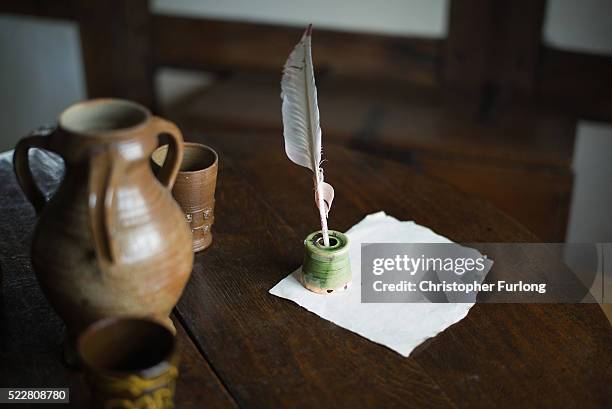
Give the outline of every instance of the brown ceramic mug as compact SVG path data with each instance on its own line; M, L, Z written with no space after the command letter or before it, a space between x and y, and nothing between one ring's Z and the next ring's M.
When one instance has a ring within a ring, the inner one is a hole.
M135 407L162 409L174 408L175 383L178 376L178 357L174 336L164 325L148 319L112 317L95 322L82 333L78 341L78 354L92 392L92 406L96 408Z
M181 207L190 226L193 237L193 251L198 252L208 247L212 242L211 228L214 221L214 197L218 168L218 155L213 149L205 145L196 143L184 143L184 153L179 172L172 190L172 194ZM168 145L157 148L152 155L153 166L158 172L163 166L168 150Z

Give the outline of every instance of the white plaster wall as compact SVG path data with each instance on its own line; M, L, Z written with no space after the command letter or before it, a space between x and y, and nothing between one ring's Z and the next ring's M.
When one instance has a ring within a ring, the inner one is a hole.
M583 52L612 55L612 1L608 0L548 0L543 32L544 42L552 46L568 50Z
M81 64L80 46L77 25L40 19L5 16L0 16L0 55L2 59L0 63L0 151L12 149L19 138L32 129L40 125L54 123L58 113L64 107L85 97L84 79Z
M575 174L574 187L567 238L568 242L612 242L612 124L585 121L581 121L578 127L573 167Z
M223 19L273 23L304 27L310 23L317 27L325 27L340 30L352 30L396 34L410 34L441 38L447 35L447 12L449 0L390 0L374 1L352 0L256 0L153 0L152 4L155 11L169 14L187 16L204 16Z

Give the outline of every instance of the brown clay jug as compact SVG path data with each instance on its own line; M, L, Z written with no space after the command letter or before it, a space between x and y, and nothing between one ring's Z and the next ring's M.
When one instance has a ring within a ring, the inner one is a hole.
M32 265L45 295L67 325L69 338L73 340L88 325L101 318L112 316L131 316L150 317L175 330L168 316L181 294L191 272L193 259L191 234L182 212L170 193L183 156L182 134L174 124L154 116L143 106L129 101L114 99L98 99L72 105L61 114L57 128L37 131L19 142L14 152L14 169L21 187L39 215L32 243ZM49 150L58 154L64 159L66 171L58 190L48 202L34 181L28 162L28 150L33 147ZM149 164L149 156L157 146L159 134L169 134L171 143L167 162L156 180Z

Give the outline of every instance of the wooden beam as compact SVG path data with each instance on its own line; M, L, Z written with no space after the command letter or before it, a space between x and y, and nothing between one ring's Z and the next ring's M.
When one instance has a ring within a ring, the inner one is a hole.
M537 97L543 103L548 104L582 118L595 120L612 121L612 56L606 56L564 51L549 47L543 47L541 53L541 61L538 74L538 82Z
M55 0L51 1L45 0L3 0L0 4L0 13L5 14L11 14L49 18L68 19L75 19L75 0Z
M530 96L534 94L540 47L546 0L515 0L511 1L494 1L493 15L492 20L494 37L489 49L488 81L499 84L503 92L526 96Z
M486 79L487 65L487 52L489 45L491 28L489 19L492 7L490 2L482 0L455 0L450 2L449 23L449 30L446 42L445 59L442 71L445 85L451 88L474 94L479 93Z
M271 25L154 15L153 28L154 59L157 65L209 70L266 70L280 73L281 68L291 50L302 36L302 29ZM411 38L320 30L315 27L313 34L313 53L317 68L327 74L349 77L379 77L431 86L438 84L437 70L443 42L435 39Z
M118 97L134 100L154 109L154 96L153 65L151 57L151 17L148 0L79 0L77 11L80 30L82 53L89 97Z
M473 93L482 91L485 87L492 87L505 95L511 94L532 95L535 89L538 55L545 4L545 0L517 0L509 2L482 0L456 0L451 2L449 29L443 72L445 82L448 86Z
M443 84L477 95L487 89L495 94L525 96L581 117L612 121L612 57L570 52L539 45L545 0L517 0L513 2L493 2L485 0L455 0L451 2L449 33L447 40L399 37L315 29L314 35L314 57L320 72L341 77L369 80L383 78L393 82L435 86ZM154 105L153 71L158 65L193 69L238 71L242 70L279 72L283 62L301 34L301 29L270 25L177 17L150 14L148 0L89 0L5 0L0 3L0 13L76 20L79 24L89 96L115 96L133 99L150 106Z

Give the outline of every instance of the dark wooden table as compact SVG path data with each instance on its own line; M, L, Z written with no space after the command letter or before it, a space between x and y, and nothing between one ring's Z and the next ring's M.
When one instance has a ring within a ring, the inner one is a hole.
M206 142L220 151L220 164L213 246L196 256L192 277L174 313L182 357L181 375L177 389L178 408L230 407L283 408L346 407L491 408L544 407L609 408L612 401L612 328L597 304L565 305L477 304L463 320L417 348L408 359L318 317L291 302L270 295L267 290L301 263L303 238L317 226L317 213L313 203L311 180L307 171L290 163L285 156L280 136L267 138L242 134L215 136L190 135L187 139ZM414 220L458 242L537 242L531 233L491 206L398 164L332 146L326 148L326 176L337 192L329 223L334 229L345 230L369 213L382 210L403 220ZM89 395L79 372L61 364L62 325L41 294L30 267L29 242L35 220L34 213L17 186L9 160L0 161L1 180L0 257L3 279L1 320L0 386L70 386L72 406L85 406ZM52 190L53 180L41 176L43 184Z

